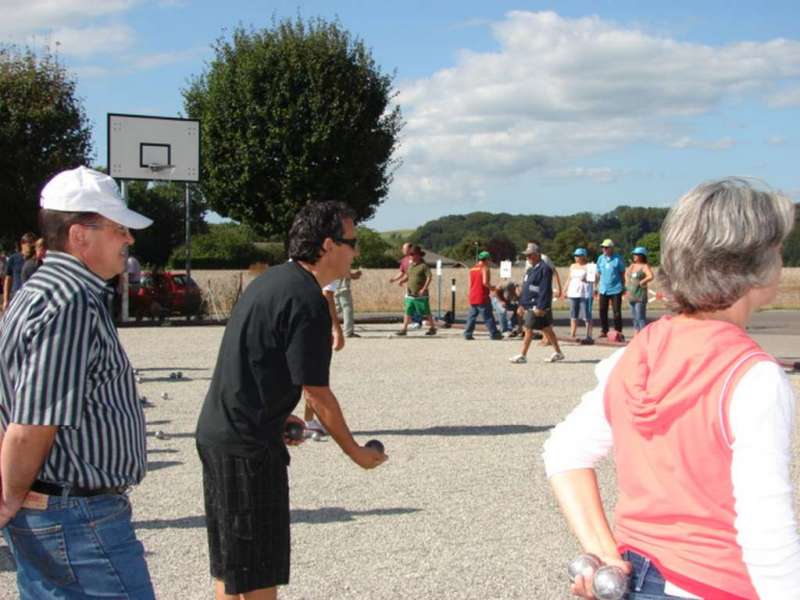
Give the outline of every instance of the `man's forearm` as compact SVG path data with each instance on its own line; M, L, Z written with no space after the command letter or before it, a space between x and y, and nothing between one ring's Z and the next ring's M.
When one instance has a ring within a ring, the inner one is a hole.
M351 455L353 451L359 447L355 441L345 419L338 401L329 387L309 386L303 386L304 394L307 401L328 432L346 454Z
M0 449L0 475L3 497L6 501L23 499L30 489L31 485L36 478L53 444L58 427L52 426L39 426L11 424L8 429L2 437Z
M326 290L323 294L326 300L331 321L333 327L339 326L339 322L334 299L334 293Z
M3 303L4 305L8 303L10 298L10 292L12 285L13 280L11 276L4 276L3 295Z

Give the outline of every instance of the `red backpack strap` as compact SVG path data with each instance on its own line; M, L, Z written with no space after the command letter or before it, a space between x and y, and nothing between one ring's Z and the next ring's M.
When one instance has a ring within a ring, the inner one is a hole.
M746 354L739 359L730 370L726 376L720 396L719 405L719 419L722 438L730 450L734 441L733 435L730 428L729 418L729 408L733 392L741 379L755 363L766 361L772 362L776 362L775 358L762 350L758 350Z

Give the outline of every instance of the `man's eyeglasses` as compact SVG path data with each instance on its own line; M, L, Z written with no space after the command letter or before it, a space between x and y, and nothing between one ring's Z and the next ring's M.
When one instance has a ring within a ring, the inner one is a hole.
M127 236L131 234L129 228L118 224L101 224L93 223L91 224L86 224L85 227L93 229L109 229L117 233L122 236Z
M349 245L354 251L357 247L358 242L357 238L338 238L333 241L338 244L343 243Z

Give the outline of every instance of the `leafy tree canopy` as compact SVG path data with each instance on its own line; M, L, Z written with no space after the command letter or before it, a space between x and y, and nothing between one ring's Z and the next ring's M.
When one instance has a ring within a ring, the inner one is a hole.
M192 80L183 92L187 114L202 121L202 189L211 207L220 214L249 225L265 235L285 236L298 209L311 200L338 199L353 207L360 221L371 217L387 193L396 163L392 156L402 124L400 107L390 105L393 98L392 76L382 74L362 41L353 37L337 23L316 19L306 22L299 18L274 22L271 28L256 30L236 29L230 40L219 39L214 46L215 56L204 73Z
M59 171L90 163L91 152L90 126L81 102L75 91L76 84L59 62L57 56L46 50L38 54L28 48L23 50L13 46L0 46L0 196L3 200L3 217L0 221L0 238L6 245L26 231L36 231L39 193L46 182Z
M400 257L400 249L392 246L377 232L369 228L362 226L358 226L357 232L359 255L354 262L354 267L375 268L395 268Z

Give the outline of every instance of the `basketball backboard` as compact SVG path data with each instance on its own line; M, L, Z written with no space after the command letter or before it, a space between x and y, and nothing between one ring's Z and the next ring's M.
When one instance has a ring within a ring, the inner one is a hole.
M181 182L198 182L200 170L200 121L191 119L109 113L107 125L109 174L116 178L130 180L157 180Z

